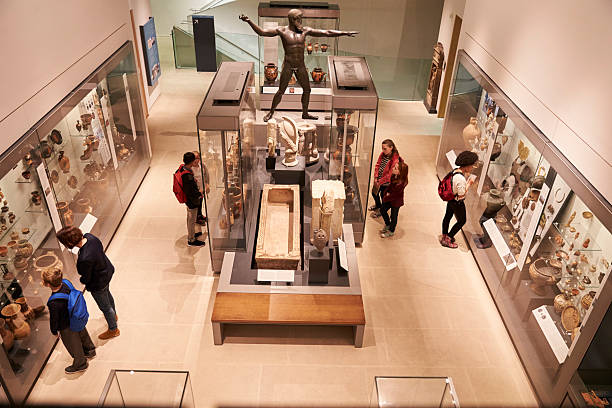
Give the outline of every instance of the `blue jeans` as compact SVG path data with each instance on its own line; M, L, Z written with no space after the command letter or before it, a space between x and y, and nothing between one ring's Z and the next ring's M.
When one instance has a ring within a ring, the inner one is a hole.
M106 287L98 291L92 291L91 294L97 304L99 308L103 313L108 325L109 330L113 330L117 329L116 312L114 300L109 290L108 284Z

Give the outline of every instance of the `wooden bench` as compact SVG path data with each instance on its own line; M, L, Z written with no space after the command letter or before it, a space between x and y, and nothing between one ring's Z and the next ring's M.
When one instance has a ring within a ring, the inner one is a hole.
M307 294L249 293L217 292L211 320L213 328L214 344L219 345L223 343L223 324L259 324L282 325L318 325L341 326L353 326L355 347L362 347L365 323L365 318L362 295Z

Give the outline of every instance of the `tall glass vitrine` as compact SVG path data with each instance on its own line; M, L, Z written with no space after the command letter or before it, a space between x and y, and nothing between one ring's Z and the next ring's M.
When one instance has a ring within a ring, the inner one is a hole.
M609 278L612 246L612 207L546 137L529 120L464 52L460 50L453 89L449 100L437 162L438 177L442 178L453 168L455 156L465 149L476 152L480 159L474 172L478 178L465 198L468 220L463 231L539 398L545 406L558 406L562 401L588 347L607 322L603 317L612 302L612 282Z

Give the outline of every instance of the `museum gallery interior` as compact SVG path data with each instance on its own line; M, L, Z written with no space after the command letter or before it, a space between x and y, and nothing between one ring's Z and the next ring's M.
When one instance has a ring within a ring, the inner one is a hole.
M50 4L2 3L0 17L4 29L0 114L0 406L191 406L520 407L604 407L612 404L612 192L607 97L612 91L612 56L601 51L612 36L610 1L489 2L484 0L308 1L72 0ZM88 306L87 329L97 349L83 371L69 374L71 355L53 329L46 276L60 270ZM98 338L107 328L105 317L83 283L79 247L65 247L55 233L71 225L98 238L115 269L110 285L120 336ZM447 206L464 209L466 222L454 239L441 232ZM202 212L196 224L182 172L194 173ZM403 165L409 169L400 208L388 200L400 181ZM455 184L459 166L466 171L467 188L463 197ZM193 167L185 158L188 151L201 158ZM384 173L391 182L378 183Z

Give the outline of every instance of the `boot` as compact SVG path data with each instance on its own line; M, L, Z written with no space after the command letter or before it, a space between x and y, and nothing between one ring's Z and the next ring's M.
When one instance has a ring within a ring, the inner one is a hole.
M114 337L116 337L120 335L120 332L118 328L114 330L108 330L102 333L98 336L99 339L104 340L110 339Z

